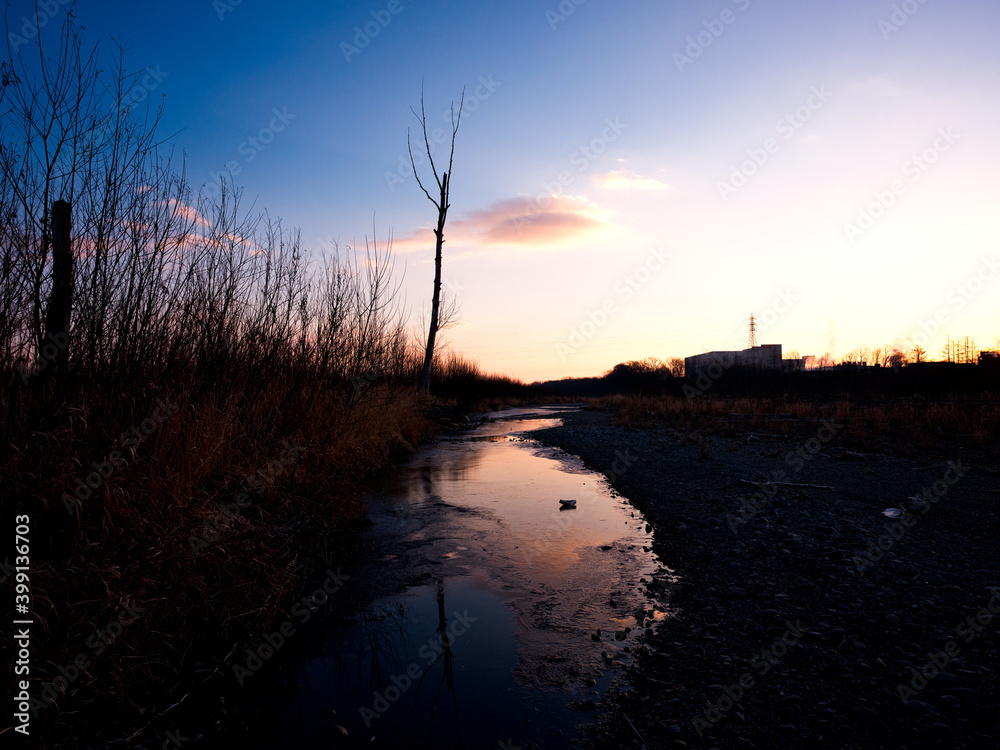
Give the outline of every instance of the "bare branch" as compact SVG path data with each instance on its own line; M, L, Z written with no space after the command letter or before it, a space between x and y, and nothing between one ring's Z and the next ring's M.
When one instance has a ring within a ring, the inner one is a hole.
M417 171L411 145L409 128L408 130L407 137L407 142L411 163L418 185L427 197L436 207L438 206L437 202L433 199L424 186Z
M450 174L452 169L455 141L459 126L464 105L465 88L463 87L462 95L460 101L457 120L456 120L453 101L451 107L451 116L453 132L451 142L451 149L449 159L448 173Z

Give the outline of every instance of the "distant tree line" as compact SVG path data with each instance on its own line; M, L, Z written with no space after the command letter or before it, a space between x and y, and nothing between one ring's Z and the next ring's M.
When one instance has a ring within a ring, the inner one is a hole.
M916 345L908 352L891 345L855 347L838 360L828 353L812 358L803 358L793 349L784 359L782 373L743 366L729 367L721 377L712 378L711 388L717 393L756 393L785 390L794 391L869 391L911 393L917 391L942 392L976 389L992 383L1000 366L1000 354L991 352L989 357L982 359L974 338L968 336L960 339L948 337L941 351L940 365L985 364L984 372L974 377L950 371L925 374L911 372L890 382L877 373L864 376L845 374L845 370L867 369L889 374L898 373L907 366L930 362L925 349ZM558 393L578 397L598 397L614 394L644 394L681 393L686 376L697 377L698 373L686 373L684 360L679 357L666 358L648 357L617 364L599 377L569 378L536 384ZM810 375L819 373L829 375L821 383Z

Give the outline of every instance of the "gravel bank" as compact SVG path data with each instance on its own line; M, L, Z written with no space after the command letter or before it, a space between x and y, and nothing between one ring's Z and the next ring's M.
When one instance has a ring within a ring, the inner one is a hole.
M999 460L997 452L969 452L954 444L920 457L857 452L838 445L836 424L802 425L796 436L710 435L658 425L614 427L605 412L583 411L567 415L562 426L534 433L533 438L581 457L588 467L606 474L614 489L629 498L653 526L656 552L682 581L669 597L677 616L645 639L624 685L612 690L604 701L601 748L640 747L637 732L649 747L736 748L1000 748L1000 650ZM904 511L897 519L882 514L889 507ZM752 482L785 482L757 487Z

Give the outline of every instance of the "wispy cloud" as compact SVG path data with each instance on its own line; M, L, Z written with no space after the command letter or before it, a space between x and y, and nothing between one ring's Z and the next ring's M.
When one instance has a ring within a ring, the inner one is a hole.
M595 180L598 186L606 190L665 191L672 189L670 185L653 178L644 177L623 167L601 175L595 175Z
M184 221L192 225L198 226L209 227L211 223L202 215L197 208L188 203L183 202L174 198L170 198L165 201L160 201L160 204L168 206L170 210L174 212Z
M583 239L609 225L610 212L582 196L550 195L539 197L523 196L496 202L487 208L470 211L458 219L448 223L445 230L445 241L457 245L558 246ZM421 228L408 237L394 240L393 247L399 253L434 247L434 236L431 228Z

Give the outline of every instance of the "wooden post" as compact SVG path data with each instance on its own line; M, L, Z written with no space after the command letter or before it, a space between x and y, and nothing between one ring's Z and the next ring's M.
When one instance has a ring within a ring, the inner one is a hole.
M51 224L53 260L53 283L46 316L46 332L44 340L40 343L39 361L48 363L56 377L63 378L68 367L69 351L69 327L72 304L74 278L71 239L71 203L59 200L52 205Z

